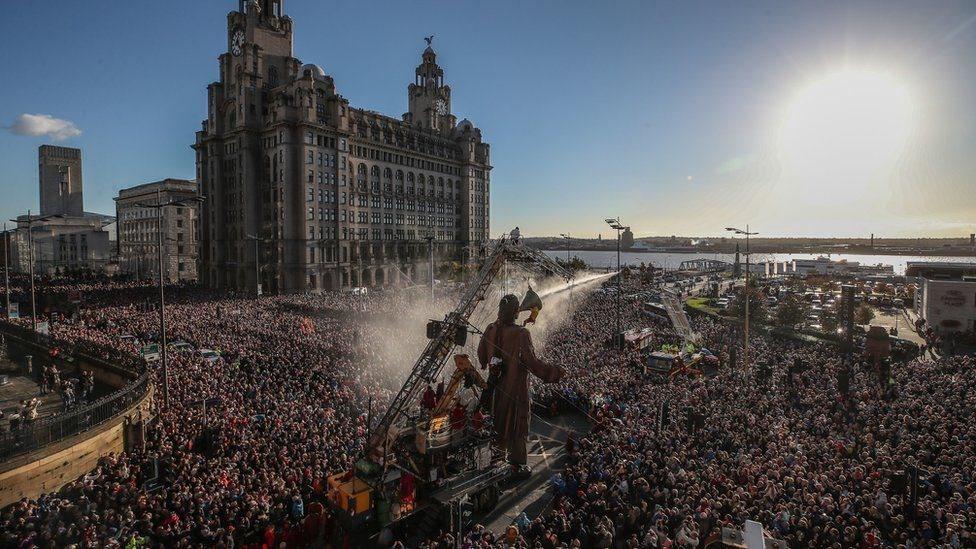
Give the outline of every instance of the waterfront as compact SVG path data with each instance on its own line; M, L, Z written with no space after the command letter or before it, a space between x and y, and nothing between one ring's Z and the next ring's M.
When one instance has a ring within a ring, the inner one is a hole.
M783 262L798 259L814 259L823 255L834 260L845 260L858 262L862 265L875 265L880 264L892 265L896 274L904 274L907 262L920 261L972 262L975 258L963 256L911 256L889 255L847 254L825 254L753 253L751 258L752 262L769 261ZM659 268L675 269L684 261L701 258L714 259L730 262L734 261L734 254L689 252L621 252L621 263L627 265L649 264ZM570 257L578 257L594 268L612 267L616 265L616 251L590 251L570 250ZM549 256L565 260L567 250L543 250ZM745 261L744 253L741 260Z

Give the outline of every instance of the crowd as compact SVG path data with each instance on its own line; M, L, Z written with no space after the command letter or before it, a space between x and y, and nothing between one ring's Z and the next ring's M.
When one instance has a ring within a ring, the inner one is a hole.
M555 498L547 512L503 534L476 527L465 534L466 547L704 547L726 527L741 529L747 518L762 523L770 535L794 547L963 547L973 545L976 497L974 423L976 368L968 356L895 364L882 384L871 369L853 368L847 392L838 392L836 378L844 363L834 348L755 336L751 341L751 362L764 368L746 367L726 354L735 338L726 326L699 318L693 325L723 364L717 376L657 378L643 372L639 350L616 352L612 348L614 296L598 292L577 295L572 314L535 332L540 355L570 371L561 384L535 387L537 401L586 413L595 421L590 433L574 434L569 464L550 482ZM235 299L186 288L175 292L167 311L169 340L189 342L189 350L170 353L169 408L162 408L158 393L156 415L143 448L104 458L95 471L38 500L24 500L0 512L0 545L14 547L208 546L270 548L320 545L331 538L333 527L323 506L326 475L347 469L363 447L368 408L383 409L423 344L423 321L453 305L456 295L442 295L435 307L419 309L413 296L403 292ZM55 338L88 340L132 351L157 338L157 315L136 287L120 293L100 291L77 313L51 325ZM669 328L643 318L639 301L624 300L623 325L656 325L654 346L681 341ZM900 473L911 463L921 470L917 505L908 498ZM194 348L218 350L219 359L205 362ZM787 378L796 361L813 366ZM448 546L445 537L429 541L429 547Z
M24 500L0 513L0 545L18 547L109 546L136 543L162 546L295 546L329 538L330 530L322 508L326 475L347 469L360 453L369 401L379 410L399 385L417 352L407 347L423 340L423 320L429 311L413 307L409 292L266 297L259 300L215 297L196 289L174 291L167 307L168 341L186 341L190 347L169 353L169 407L164 409L157 389L155 416L144 448L106 458L94 472L34 501ZM84 307L51 323L51 336L64 340L86 340L135 353L146 343L158 340L158 318L144 290L134 288L86 297ZM216 361L201 360L198 349L215 349L220 355ZM443 310L456 296L442 295L434 306ZM48 389L57 383L55 370L43 378Z
M515 537L474 528L464 541L467 547L704 547L722 538L722 529L741 530L747 519L763 523L769 537L785 541L789 547L976 547L976 479L974 475L976 429L972 418L976 394L969 389L976 380L976 365L970 356L916 361L882 370L887 379L866 364L847 365L835 347L758 336L751 339L751 366L732 364L725 350L736 336L728 327L700 317L692 322L706 344L722 357L723 366L714 377L680 376L657 380L638 367L639 352L631 350L621 355L607 348L614 300L594 293L563 330L550 337L545 352L571 370L558 388L585 408L596 421L593 430L574 444L568 466L551 480L555 498L551 511L525 524ZM910 467L919 468L917 502L910 497ZM671 329L658 329L656 346L674 341ZM629 322L638 322L639 307L629 306ZM441 538L428 546L447 547ZM840 378L847 379L843 391L837 383Z

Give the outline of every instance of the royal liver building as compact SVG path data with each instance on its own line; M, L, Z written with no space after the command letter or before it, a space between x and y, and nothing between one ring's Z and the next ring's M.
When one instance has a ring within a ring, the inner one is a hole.
M227 16L227 52L220 56L220 80L208 86L208 117L196 135L197 175L204 200L200 224L200 280L213 287L253 292L259 284L267 292L298 292L424 281L429 242L437 263L475 258L489 235L490 145L482 141L480 130L467 120L457 121L451 110L451 94L429 39L407 93L409 111L397 119L352 106L337 90L334 80L319 65L303 64L293 56L293 21L283 13L283 0L251 0Z

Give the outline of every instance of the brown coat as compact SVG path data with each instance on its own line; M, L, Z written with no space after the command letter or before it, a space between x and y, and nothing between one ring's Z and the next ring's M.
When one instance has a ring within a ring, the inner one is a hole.
M478 357L482 368L488 368L491 359L495 354L495 342L497 338L500 355L507 367L506 372L497 385L495 390L492 410L495 428L500 440L508 440L518 436L523 439L528 435L530 407L528 392L528 373L530 372L545 382L557 382L564 376L565 372L561 367L548 364L538 359L535 354L529 330L515 325L503 325L497 321L488 326L479 344ZM500 335L495 334L500 329Z

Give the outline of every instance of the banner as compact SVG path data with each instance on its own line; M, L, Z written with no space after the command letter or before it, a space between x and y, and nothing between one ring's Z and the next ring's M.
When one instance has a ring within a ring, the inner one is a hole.
M38 321L36 325L36 332L44 335L49 336L50 334L50 327L48 321Z
M11 302L9 306L9 319L15 319L20 318L19 311L19 303L15 302Z

